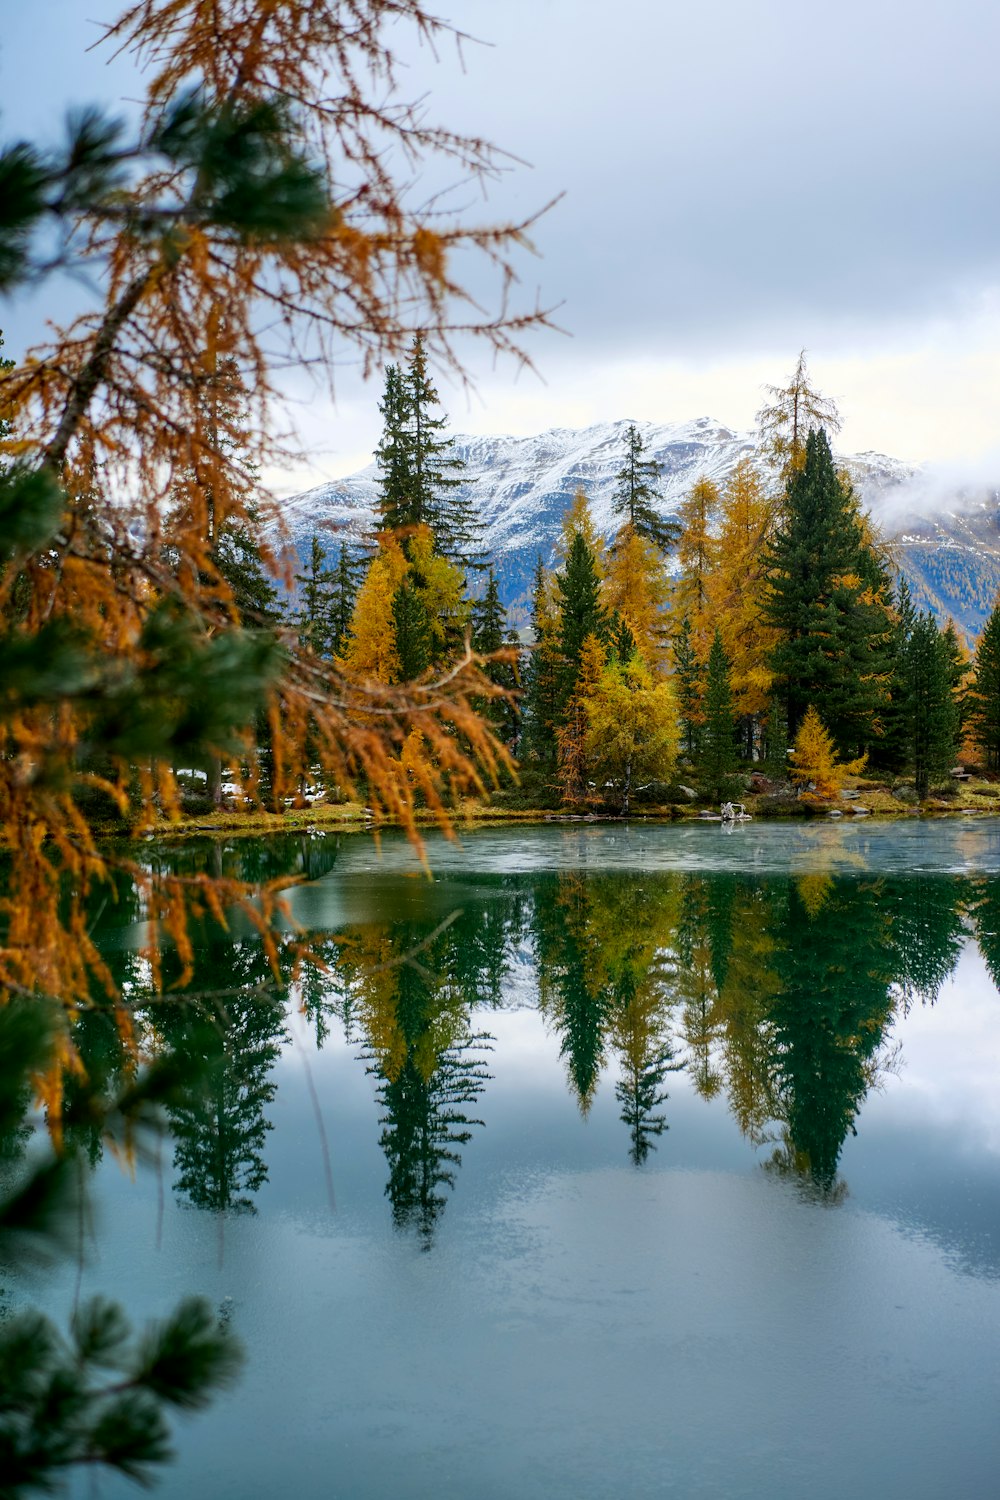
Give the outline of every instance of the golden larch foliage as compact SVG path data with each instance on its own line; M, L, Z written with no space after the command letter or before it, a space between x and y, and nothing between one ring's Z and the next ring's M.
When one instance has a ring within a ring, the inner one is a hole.
M660 551L628 523L619 530L610 553L604 582L603 599L610 611L617 611L628 626L646 664L655 670L661 668L665 647L665 609L669 595L669 582Z
M736 716L760 716L766 711L773 684L773 675L767 660L777 641L777 632L765 622L764 605L767 587L766 546L778 521L778 503L768 495L752 460L745 457L736 465L723 490L721 500L722 522L717 544L716 568L708 580L707 595L710 616L719 630L730 665L730 682Z
M836 796L848 777L860 773L867 762L867 754L849 762L838 761L833 738L825 728L815 707L810 705L797 732L790 758L793 762L791 773L792 779L805 784L814 783L815 795L824 799Z
M711 522L720 505L720 488L712 481L702 476L677 508L682 528L677 548L680 573L675 585L675 608L678 618L690 617L694 640L700 657L706 658L714 632L714 626L709 617L709 581L715 568L718 554L718 542L711 530Z

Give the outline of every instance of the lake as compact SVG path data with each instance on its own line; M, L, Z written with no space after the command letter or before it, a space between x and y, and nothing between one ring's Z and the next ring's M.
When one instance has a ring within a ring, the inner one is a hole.
M112 1292L136 1318L160 1313L192 1290L210 1297L247 1345L248 1365L239 1388L178 1429L179 1458L158 1490L164 1497L444 1500L653 1500L654 1496L840 1500L845 1496L996 1500L1000 1469L1000 825L994 820L886 823L552 825L427 839L429 876L397 834L187 847L157 858L261 874L301 873L290 899L294 918L316 935L327 967L276 993L253 934L203 934L195 1000L149 1005L136 911L103 912L95 931L135 1006L146 1047L203 1060L212 1086L173 1107L160 1170L130 1176L92 1144L96 1220L85 1263L15 1292L64 1314L76 1290ZM106 1021L83 1017L77 1031L89 1067L115 1067Z

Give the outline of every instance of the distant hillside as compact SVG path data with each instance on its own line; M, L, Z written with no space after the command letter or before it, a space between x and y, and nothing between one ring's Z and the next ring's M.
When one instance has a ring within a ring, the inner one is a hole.
M463 492L472 500L484 525L484 544L495 559L500 590L515 619L525 619L531 578L538 556L550 564L563 511L581 487L588 496L598 527L609 537L616 528L611 506L616 474L623 462L627 419L576 430L553 429L531 437L454 437L455 452L467 466ZM1000 498L996 492L958 494L931 517L908 513L905 501L916 470L886 455L868 453L837 457L850 471L865 503L894 540L899 565L921 607L930 608L941 618L951 616L970 638L978 634L1000 586ZM699 476L722 482L743 455L753 452L753 437L706 417L675 424L636 423L650 455L661 462L662 514L671 515ZM338 535L359 538L373 526L378 476L373 464L358 473L296 495L282 504L285 524L297 549L304 554L314 531L336 545Z

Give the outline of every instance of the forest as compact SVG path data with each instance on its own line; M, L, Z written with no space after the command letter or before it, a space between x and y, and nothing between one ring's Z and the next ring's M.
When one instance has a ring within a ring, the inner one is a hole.
M428 680L459 658L466 640L480 656L498 695L480 709L520 768L519 791L502 787L493 805L629 811L638 795L647 804L720 803L744 793L751 773L761 789L795 788L798 807L824 804L861 771L890 783L908 778L922 803L964 757L992 772L998 766L997 613L990 616L973 659L954 623L916 605L891 553L830 450L838 422L835 404L813 389L803 355L786 385L769 389L756 453L741 460L723 484L699 478L672 520L662 518L657 469L634 426L629 427L614 502L619 527L610 540L599 536L582 490L565 513L554 567L537 560L528 643L508 628L491 560L482 548L469 495L458 496L461 478L420 339L415 339L406 363L388 367L382 403L383 435L375 456L379 473L379 528L363 547L343 545L328 557L316 535L290 607L300 641L351 677L391 684ZM400 770L415 787L432 783L432 757L415 729L400 751Z
M720 486L700 480L675 525L660 512L656 468L633 427L621 457L614 538L599 537L581 494L567 513L555 566L538 560L529 640L511 631L460 480L432 370L464 372L470 345L528 366L525 338L553 326L547 305L523 296L517 272L537 214L501 222L412 193L422 170L461 181L471 203L509 162L487 142L440 124L399 94L401 30L431 51L463 37L416 0L132 1L98 34L107 55L131 54L142 96L125 116L81 103L49 141L13 137L0 144L0 294L54 311L71 284L72 314L0 366L0 1210L0 1259L12 1278L81 1253L88 1218L87 1167L108 1150L130 1169L159 1162L165 1121L175 1141L176 1191L195 1207L248 1212L266 1176L266 1112L290 993L320 1027L354 1010L376 1084L394 1220L430 1236L487 1079L461 1002L385 951L384 933L358 933L331 974L316 936L290 922L287 890L311 871L270 860L262 839L233 867L218 844L199 862L166 856L166 840L224 812L248 833L323 801L373 823L397 822L418 846L423 817L453 828L457 810L616 815L738 798L756 776L778 810L825 810L852 777L910 780L917 802L948 782L957 758L1000 770L1000 610L990 614L972 661L956 631L913 602L831 451L837 411L810 386L804 360L761 412L759 449ZM859 1107L893 998L870 973L851 1010L816 1028L842 1072L834 1122L817 1121L810 1045L781 996L813 993L821 952L773 960L778 984L749 1019L730 1009L753 890L707 916L698 886L677 887L624 949L615 892L563 882L521 925L554 964L543 998L582 1109L608 1054L623 1060L622 1113L637 1161L654 1143L678 1026L668 1023L654 949L671 947L685 976L681 1026L707 1093L721 1052L736 1081L772 1037L763 1104L736 1089L749 1134L759 1105L787 1125L787 1157L809 1156L825 1191L835 1184L841 1142ZM113 1298L97 1296L55 1320L23 1300L0 1323L0 1491L47 1491L80 1467L149 1482L169 1457L173 1416L202 1408L237 1378L241 1345L210 1301L187 1296L142 1330ZM276 511L260 476L303 455L283 426L287 371L313 371L331 393L346 362L382 376L379 525L361 549L312 547L289 567L268 541ZM789 885L773 903L773 926L808 915L819 941L828 913L860 916L854 896ZM112 914L139 933L135 950L102 943ZM929 967L950 966L952 918ZM441 934L411 933L430 953Z

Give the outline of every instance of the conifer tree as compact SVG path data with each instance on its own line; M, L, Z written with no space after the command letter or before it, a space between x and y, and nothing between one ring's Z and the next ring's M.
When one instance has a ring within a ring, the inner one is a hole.
M525 675L524 713L525 717L524 742L526 752L542 767L553 769L556 761L556 729L559 712L560 661L559 654L559 617L553 582L539 558L536 566L532 603L531 623L534 640Z
M998 598L988 619L977 645L973 678L970 693L970 721L973 740L984 756L989 770L1000 770L1000 598Z
M606 649L596 635L590 634L584 641L578 670L571 694L556 734L559 785L563 802L574 805L586 800L588 787L589 759L586 750L588 726L587 702L597 689L607 658Z
M776 633L763 617L768 578L763 557L777 520L777 503L766 493L761 477L750 458L741 459L725 483L721 499L721 527L716 546L715 566L708 578L708 610L711 621L719 628L729 661L734 713L740 722L747 755L752 756L771 694L773 675L768 659L776 641Z
M581 532L576 532L569 551L564 571L555 576L559 599L560 715L564 714L576 684L584 643L591 634L603 641L606 634L607 618L601 598L600 582L593 553Z
M677 523L665 521L654 507L660 497L656 488L661 466L657 460L643 457L645 445L636 426L630 423L626 433L626 460L616 476L617 486L612 503L614 512L638 534L664 551L670 550L676 542L678 534Z
M958 736L960 740L964 732L968 713L968 689L967 678L973 667L972 657L964 640L960 637L953 619L949 617L942 633L949 664L949 675L952 687L952 692L958 714Z
M714 635L707 663L704 705L705 717L697 763L701 783L706 795L717 802L733 795L737 763L735 729L729 680L729 665L718 628Z
M770 400L757 414L760 452L765 459L779 468L784 480L804 463L807 437L812 432L822 429L829 433L839 431L841 424L836 404L832 399L823 396L810 385L804 350L799 355L795 371L785 386L769 386L765 388Z
M353 678L388 684L399 680L400 664L396 646L393 607L394 596L407 571L407 563L401 549L390 541L384 541L372 563L357 596L343 658L344 669Z
M406 368L387 366L384 395L379 407L384 422L383 435L374 456L381 472L379 506L383 528L408 534L414 527L430 526L437 550L465 567L483 567L479 544L480 527L470 501L459 493L463 485L464 462L454 453L452 441L446 437L447 419L438 409L441 401L430 375L424 342L418 334L413 340Z
M342 542L339 552L337 566L331 575L329 610L329 652L334 657L341 655L345 645L358 592L361 575L365 568L365 557L353 556L347 542Z
M805 784L813 784L817 796L823 798L834 797L844 784L846 777L861 772L868 758L864 755L851 762L842 762L838 759L833 737L825 727L815 707L810 705L798 729L791 757L793 762L791 773L793 779Z
M494 567L490 564L487 586L482 599L473 605L473 645L476 650L486 655L499 651L504 644L506 628L506 612L500 598Z
M679 507L681 529L677 544L677 551L680 573L675 589L676 606L681 614L689 617L696 642L708 641L707 613L710 579L717 565L718 543L711 533L710 524L714 513L718 511L721 499L718 486L704 476L697 481Z
M883 712L883 735L872 756L879 765L894 771L902 770L908 763L911 741L910 728L909 677L906 660L908 647L917 615L906 579L901 577L895 591L890 628L885 647L885 656L888 690Z
M396 651L398 680L404 682L416 680L426 671L431 661L430 623L424 601L410 574L402 579L392 599L392 617Z
M607 572L608 562L604 539L595 522L587 496L582 487L577 487L571 502L564 510L560 525L560 533L554 548L554 562L557 571L564 567L577 532L582 535L593 555L595 567L599 578L603 581Z
M630 631L636 646L649 666L655 669L659 666L664 652L666 629L665 609L669 593L669 583L660 550L626 523L617 533L608 562L604 584L604 597L608 607ZM628 655L620 652L621 659L626 660Z
M610 635L612 648L619 662L623 663L629 661L639 650L638 646L627 619L613 617Z
M926 798L931 783L942 778L954 762L959 731L959 712L955 697L951 655L947 641L930 613L916 615L904 649L905 707L909 758L913 767L917 793L920 798Z
M679 736L676 702L670 680L656 681L637 653L626 663L610 660L594 688L584 700L588 726L584 747L599 776L605 776L620 785L622 815L628 816L633 788L639 780L669 780L676 762Z
M690 617L686 615L682 620L673 645L673 656L681 739L681 752L690 757L697 756L704 724L704 668L696 653Z
M769 776L779 781L787 780L789 771L788 760L789 743L787 719L783 702L779 694L773 694L769 701L764 726L764 745L765 749L764 766Z
M394 531L425 523L429 519L421 511L422 496L415 493L409 424L409 403L403 374L396 364L386 366L383 398L378 407L383 419L383 433L374 455L376 464L380 472L378 505L382 529Z
M841 747L856 749L871 742L884 697L885 643L889 633L889 617L882 591L889 584L864 537L852 491L835 471L825 431L809 432L803 465L791 471L787 488L784 520L767 551L770 582L765 608L767 620L780 634L770 659L786 702L790 734L796 732L809 703L821 702L834 738Z
M506 612L500 598L494 569L491 564L486 591L482 599L473 605L472 622L472 645L476 651L487 657L491 657L506 647L510 650L516 650L518 642L515 634L512 642L506 628ZM504 743L511 747L517 734L517 707L511 698L499 698L484 702L482 712L496 727ZM510 661L487 660L483 670L491 682L512 694L517 687L516 665Z
M324 657L330 654L332 641L333 572L325 567L325 557L319 537L314 533L311 538L309 558L304 571L294 575L294 580L299 586L299 606L296 614L297 632L300 645L308 647L315 655Z

